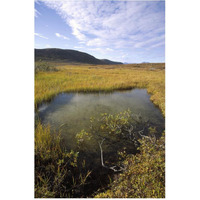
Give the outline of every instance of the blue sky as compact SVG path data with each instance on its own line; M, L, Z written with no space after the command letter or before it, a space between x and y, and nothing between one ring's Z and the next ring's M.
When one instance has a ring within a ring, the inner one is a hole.
M64 0L55 1L51 0L43 0L41 1L35 1L35 48L52 48L73 49L88 53L100 59L106 58L112 60L130 63L151 62L165 62L165 1L118 1L104 1Z

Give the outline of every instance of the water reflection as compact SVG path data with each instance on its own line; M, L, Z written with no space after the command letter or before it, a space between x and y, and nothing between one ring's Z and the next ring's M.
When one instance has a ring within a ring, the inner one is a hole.
M75 135L83 129L88 130L90 123L90 117L94 117L98 118L101 113L108 113L113 114L121 112L125 110L130 109L131 112L136 114L140 113L144 120L149 120L151 125L157 127L161 133L164 128L164 119L159 109L153 105L153 104L150 100L150 96L145 89L135 89L127 91L118 91L110 93L101 93L103 92L95 93L63 93L58 95L49 103L44 103L40 106L38 110L40 119L43 124L50 124L52 129L56 130L60 129L66 142L65 146L72 150L76 146L75 139Z

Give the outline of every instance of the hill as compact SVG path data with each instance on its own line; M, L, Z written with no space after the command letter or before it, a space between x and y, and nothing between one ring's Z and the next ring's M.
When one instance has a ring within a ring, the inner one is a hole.
M50 48L46 48L48 49L35 49L35 61L40 61L38 60L47 61L60 61L68 63L75 63L94 64L104 65L114 64L124 64L120 62L116 62L105 59L100 60L89 54L82 52L74 50L64 49Z

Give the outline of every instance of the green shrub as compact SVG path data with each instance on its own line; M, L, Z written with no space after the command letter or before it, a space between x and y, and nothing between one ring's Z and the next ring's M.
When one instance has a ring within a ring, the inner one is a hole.
M55 67L46 62L39 61L41 62L36 62L35 65L35 73L37 73L41 71L46 72L54 71L58 71L59 70Z
M148 127L147 123L138 115L135 119L129 111L125 111L115 115L108 114L106 113L102 114L100 118L91 120L90 132L83 131L76 135L79 143L87 140L87 138L94 143L98 141L102 152L109 147L113 146L112 149L118 150L118 157L112 153L111 157L104 160L103 153L101 156L102 166L113 171L115 180L111 181L108 191L102 192L102 187L95 193L97 198L165 198L165 140L164 135L159 139L155 138L156 131L156 127ZM104 140L107 144L102 144ZM86 146L86 142L84 142L84 147ZM138 153L133 155L136 151ZM137 151L133 150L137 148ZM123 172L120 175L119 172Z
M159 140L153 141L148 138L144 138L140 140L140 148L139 146L140 153L135 155L128 155L123 164L127 166L126 171L116 176L113 181L110 185L110 187L107 191L100 193L95 196L97 198L165 198L165 139L164 134Z
M90 172L83 174L81 172L77 167L78 152L74 152L72 149L70 152L64 150L61 146L61 139L60 134L52 133L50 131L50 126L44 127L39 121L36 125L35 134L35 197L38 198L69 197L78 196L82 194L81 187L85 182L90 173Z
M151 127L148 130L149 136L143 135L135 135L135 132L140 131L143 124L138 121L134 123L131 119L131 114L129 110L115 115L103 113L99 119L91 119L90 131L82 131L76 135L77 143L77 149L80 153L72 151L66 151L61 145L61 138L59 133L51 133L49 125L45 127L39 122L36 123L35 134L35 197L43 198L52 197L88 197L94 196L93 191L96 195L96 198L165 198L165 139L164 134L159 140L154 137L156 129ZM106 168L110 181L109 189L103 192L101 183L98 183L87 167L88 162L84 160L84 156L80 157L82 153L88 153L81 150L88 147L91 143L102 152L100 159L99 166ZM109 159L108 155L103 159L103 148L109 148L110 146L114 147L117 155L111 154L112 159ZM131 152L138 147L137 154L132 154L127 154ZM104 140L106 140L106 144L102 145ZM113 172L108 173L107 169ZM91 189L95 184L95 187ZM99 188L99 191L95 191ZM111 176L113 173L114 177Z

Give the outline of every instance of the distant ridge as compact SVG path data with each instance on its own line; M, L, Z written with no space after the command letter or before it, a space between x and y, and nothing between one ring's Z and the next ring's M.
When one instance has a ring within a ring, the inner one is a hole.
M105 65L114 64L124 64L120 62L116 62L105 59L98 59L91 55L86 53L74 50L66 49L50 48L46 48L48 49L35 49L35 61L40 61L38 60L47 61L60 61L68 63L75 63L94 64Z

